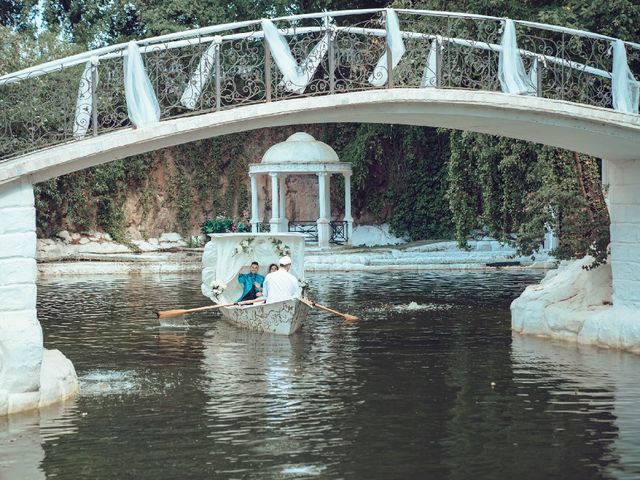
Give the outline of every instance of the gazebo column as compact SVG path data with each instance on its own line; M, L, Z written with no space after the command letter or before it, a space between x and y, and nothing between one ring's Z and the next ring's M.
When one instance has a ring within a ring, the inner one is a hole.
M280 210L279 205L279 177L278 173L268 173L271 178L272 196L272 202L271 209L272 215L270 221L270 229L271 233L276 233L280 232L280 221L279 214Z
M286 175L282 174L279 178L279 216L281 224L281 232L288 232L288 220L286 217Z
M318 244L322 247L328 247L330 238L329 214L328 210L329 198L329 174L326 172L317 173L319 180L319 217L317 221L318 233Z
M253 173L250 173L251 193L251 226L253 234L258 232L258 224L260 223L259 212L258 194L257 181L257 175Z
M344 190L345 194L345 204L344 221L346 224L347 245L351 245L352 243L353 221L351 209L351 183L350 185L351 173L344 173L344 182L345 186Z

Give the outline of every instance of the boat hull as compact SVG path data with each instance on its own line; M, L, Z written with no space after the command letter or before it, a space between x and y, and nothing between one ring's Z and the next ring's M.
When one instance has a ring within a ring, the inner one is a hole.
M255 305L226 307L221 309L221 313L224 319L233 324L241 327L256 331L268 332L281 335L291 335L300 329L306 317L310 307L298 299L294 298L286 301Z

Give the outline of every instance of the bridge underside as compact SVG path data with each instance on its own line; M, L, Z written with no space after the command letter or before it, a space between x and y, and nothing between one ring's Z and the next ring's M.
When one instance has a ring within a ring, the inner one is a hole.
M34 183L116 159L205 138L268 127L300 124L346 122L401 124L450 128L504 136L572 150L613 161L638 159L640 149L640 118L607 109L548 99L479 91L435 89L387 89L296 99L238 107L230 110L164 121L141 129L127 129L40 151L0 163L0 184L22 179Z

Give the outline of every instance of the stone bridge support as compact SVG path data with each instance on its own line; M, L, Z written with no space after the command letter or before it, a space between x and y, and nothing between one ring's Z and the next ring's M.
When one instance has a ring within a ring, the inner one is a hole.
M608 191L609 209L611 221L611 260L613 291L612 299L615 307L631 307L638 312L638 320L640 324L640 161L606 161L604 183L608 185Z
M608 189L608 204L611 221L610 231L611 241L610 245L611 251L610 262L595 269L585 269L593 263L590 257L561 265L557 270L549 272L539 285L528 287L511 305L513 329L518 332L631 351L640 354L640 161L620 160L604 161L603 183Z
M36 312L36 234L34 198L32 185L21 180L0 186L0 415L36 408L49 404L74 394L78 390L77 379L73 366L58 350L48 351L43 349L43 334Z

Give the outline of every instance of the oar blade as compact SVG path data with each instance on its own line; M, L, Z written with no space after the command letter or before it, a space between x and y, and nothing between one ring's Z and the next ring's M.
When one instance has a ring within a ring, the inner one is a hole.
M158 319L162 319L171 318L183 315L188 311L183 309L179 309L177 310L157 311L155 312Z

